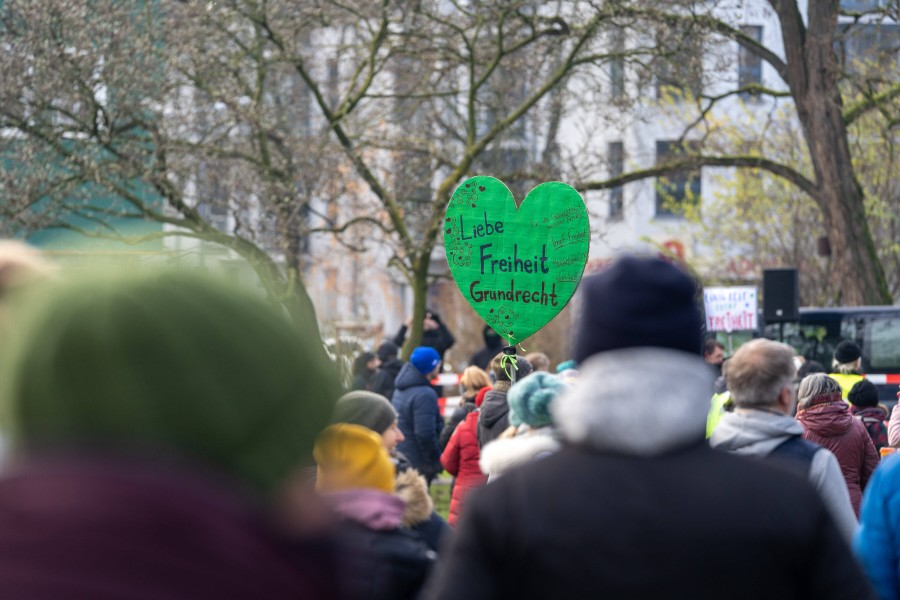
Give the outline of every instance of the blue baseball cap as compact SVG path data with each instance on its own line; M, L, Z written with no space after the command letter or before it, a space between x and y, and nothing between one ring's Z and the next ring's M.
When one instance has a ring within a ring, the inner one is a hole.
M414 349L410 358L410 363L420 372L425 376L430 373L437 367L441 360L437 351L433 348L425 346L421 346Z

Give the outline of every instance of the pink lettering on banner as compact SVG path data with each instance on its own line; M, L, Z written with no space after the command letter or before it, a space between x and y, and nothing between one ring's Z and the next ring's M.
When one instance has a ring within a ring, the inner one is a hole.
M723 331L748 330L753 328L753 313L749 311L745 311L736 313L732 313L729 311L722 315L717 315L708 317L707 322L707 329L711 331Z

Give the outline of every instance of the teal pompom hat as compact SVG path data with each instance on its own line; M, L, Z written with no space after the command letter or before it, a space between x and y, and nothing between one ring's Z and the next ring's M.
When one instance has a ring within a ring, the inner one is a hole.
M158 454L170 454L214 467L266 495L273 493L295 469L310 462L314 438L326 423L341 388L314 328L294 327L279 308L265 302L257 293L238 288L196 272L154 271L137 276L82 276L78 280L31 293L28 304L17 312L17 321L0 360L4 424L11 437L13 454L27 454L44 450Z
M523 424L536 428L552 425L552 418L550 412L550 405L561 393L567 390L568 386L555 376L544 372L536 372L512 385L507 394L507 400L510 408L509 415L509 420L512 425L518 427Z

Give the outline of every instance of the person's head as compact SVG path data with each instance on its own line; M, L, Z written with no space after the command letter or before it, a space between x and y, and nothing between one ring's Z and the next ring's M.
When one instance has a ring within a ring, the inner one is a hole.
M32 283L46 279L53 275L55 268L42 255L38 250L22 242L14 240L0 240L0 325L10 318L6 315L10 309L9 305L12 297Z
M816 373L825 373L826 371L823 365L817 361L813 360L805 360L802 365L798 369L797 374L797 378L800 382L808 375Z
M533 352L526 355L525 357L531 364L535 372L541 371L542 372L549 372L550 364L550 360L548 356L541 352Z
M851 404L860 408L869 408L878 406L878 391L876 385L867 379L863 379L854 384L848 393L848 399Z
M341 386L314 330L293 323L254 291L241 289L196 272L158 271L148 268L136 275L81 275L77 280L32 292L8 342L1 379L5 429L12 437L12 451L20 456L49 450L124 455L174 455L219 469L264 494L274 493L309 458L315 434L325 425Z
M704 342L703 353L704 360L709 364L718 366L722 364L724 359L724 345L714 339L710 338Z
M544 427L553 424L550 409L552 402L569 387L558 378L548 373L539 371L532 374L528 377L510 387L507 397L509 408L509 420L510 424L517 427L524 424L534 428Z
M373 372L378 366L378 358L373 352L362 352L355 358L353 366L353 375L362 375Z
M388 493L393 493L395 482L395 470L389 456L378 435L363 426L342 423L330 426L323 430L316 440L313 454L317 465L316 489L324 493L330 493L358 489L372 489Z
M482 333L484 341L486 347L491 348L498 348L502 347L504 342L500 335L495 332L489 325L485 325Z
M343 395L337 400L332 418L332 423L345 423L363 426L381 436L383 445L388 451L392 451L405 438L398 426L396 410L387 398L377 393L366 391L354 391Z
M846 374L857 373L861 370L861 351L858 345L851 341L844 340L837 345L833 354L833 358L832 367L834 372Z
M796 372L793 359L794 351L785 344L760 338L746 343L737 350L729 361L726 378L729 390L736 406L740 408L756 408L775 409L789 414L793 413L795 394L794 380Z
M489 391L493 388L487 386L480 389L476 394L474 400L476 407L481 407L481 406L488 391Z
M425 376L429 378L433 377L438 373L441 360L438 352L433 348L426 346L421 346L414 349L410 357L410 362L415 369Z
M472 397L480 390L491 385L490 377L484 370L476 366L469 366L463 372L460 379L460 383L464 391L464 394Z
M399 352L398 346L392 342L388 341L380 345L377 350L377 357L382 365L390 361L397 359Z
M423 331L430 331L435 330L439 328L441 324L441 320L439 315L435 312L429 309L425 312L425 318L423 322Z
M503 358L504 354L501 352L494 357L489 365L496 384L505 385L511 383L510 375L514 370L517 381L529 376L533 372L533 368L529 361L523 356L516 356L515 366L512 360Z
M798 410L804 410L816 405L838 402L843 402L840 384L828 375L823 373L817 373L808 376L801 381L798 393Z
M573 357L580 365L595 354L629 348L648 347L671 349L695 355L699 359L702 348L702 321L697 303L697 287L693 279L678 267L661 259L628 256L617 260L610 267L583 279L581 285L582 313L576 332Z

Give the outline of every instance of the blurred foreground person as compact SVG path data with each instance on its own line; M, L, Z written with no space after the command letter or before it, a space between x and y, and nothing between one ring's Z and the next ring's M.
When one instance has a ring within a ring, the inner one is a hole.
M251 294L208 279L198 273L155 272L141 277L93 278L31 293L12 331L0 378L5 424L10 429L13 462L0 483L0 598L336 598L337 589L330 548L315 516L323 514L312 493L295 495L292 519L305 527L304 535L289 535L276 510L287 479L310 460L314 437L329 417L328 401L339 393L338 383L314 334L296 329L277 310Z
M871 598L871 592L846 543L840 537L814 489L802 477L767 464L712 450L705 442L705 425L714 375L701 358L701 323L693 281L678 268L659 259L625 258L582 282L582 313L576 336L575 354L582 376L574 390L556 400L553 413L564 441L562 448L551 456L514 469L470 495L457 531L426 590L430 599L538 599L557 598L677 599L728 599Z
M900 600L900 458L895 456L886 457L881 465L875 472L864 495L861 513L860 528L854 540L854 549L881 600Z
M25 292L33 285L49 279L55 274L55 267L45 259L39 250L17 240L0 240L0 336L5 335L6 328L14 323L14 308L16 297ZM0 468L5 463L7 442L4 430L0 435Z
M0 240L0 301L5 305L15 293L30 284L47 278L53 274L56 269L43 256L39 250L24 243L16 240Z
M416 598L437 556L420 537L403 528L404 501L394 493L394 468L379 436L365 427L343 423L327 427L317 439L314 454L318 466L316 487L336 510L341 519L342 544L340 550L342 565L342 587L350 600L403 600Z
M399 427L396 410L388 400L379 394L363 391L353 391L342 396L336 403L332 422L337 423L345 423L359 425L369 429L380 436L384 447L388 452L396 470L395 492L405 503L402 526L419 534L432 550L438 551L445 535L449 534L449 525L434 510L433 502L428 491L428 485L425 479L396 448L405 438Z
M836 456L846 483L855 514L859 515L862 493L879 462L879 455L862 421L854 417L850 411L850 406L841 397L841 388L836 380L825 374L812 374L803 379L800 385L797 419L804 426L803 438L830 450Z
M712 447L744 456L781 464L806 477L819 493L844 539L849 543L857 527L857 521L838 459L830 451L815 443L804 440L804 427L792 417L796 403L794 382L795 374L794 351L787 345L763 339L757 339L742 345L728 363L728 383L736 409L723 415L710 440Z

